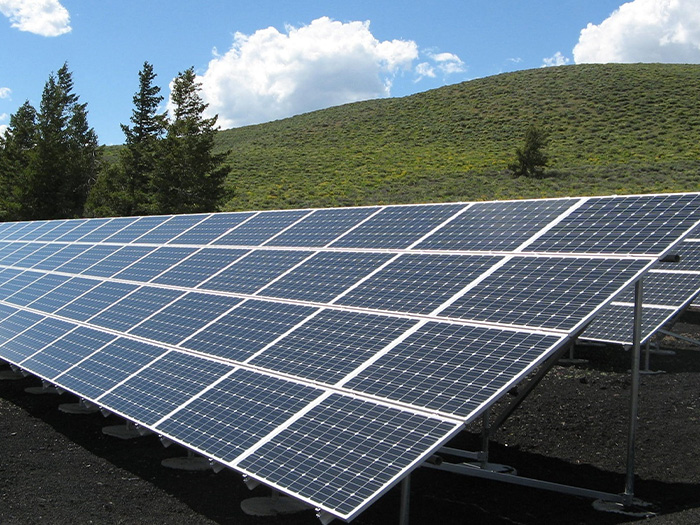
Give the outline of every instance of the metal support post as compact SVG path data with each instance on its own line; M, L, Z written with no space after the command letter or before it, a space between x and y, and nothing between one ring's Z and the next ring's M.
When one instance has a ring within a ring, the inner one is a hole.
M411 474L409 474L401 481L400 520L400 525L409 525L410 503L410 496Z
M624 496L624 504L628 506L632 504L634 497L634 476L635 468L634 464L635 456L635 442L637 427L640 382L641 338L642 312L643 283L641 278L635 284L635 296L633 338L631 373L631 382L629 426L627 453L627 465Z

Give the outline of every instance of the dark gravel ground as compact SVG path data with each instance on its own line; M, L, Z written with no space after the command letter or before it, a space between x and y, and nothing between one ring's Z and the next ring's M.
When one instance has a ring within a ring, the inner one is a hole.
M183 455L183 450L173 447L165 449L153 435L126 442L102 435L101 428L120 421L98 415L70 416L57 411L58 404L75 401L68 396L30 395L23 388L39 384L36 379L0 382L0 525L19 524L147 523L154 524L319 524L312 510L281 518L258 518L245 515L240 509L241 499L269 494L262 487L250 492L235 472L186 473L163 468L159 463L165 458ZM700 515L700 350L666 337L662 347L677 349L675 356L652 356L652 368L666 372L642 377L637 445L635 495L651 503L657 515L649 520L595 511L590 500L419 468L412 476L411 523L446 525L468 523L507 524L611 524L643 521L653 524L698 524ZM577 356L589 358L588 364L555 367L497 433L491 447L491 461L515 466L521 475L617 493L623 492L630 384L629 353L617 348L582 348ZM396 487L353 522L366 525L398 523L400 492ZM700 326L688 315L674 330L700 338ZM479 436L476 432L462 434L454 445L470 449L478 448Z

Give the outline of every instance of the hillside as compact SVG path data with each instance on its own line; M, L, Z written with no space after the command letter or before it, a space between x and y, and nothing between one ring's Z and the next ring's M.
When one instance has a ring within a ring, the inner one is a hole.
M339 206L366 204L489 199L548 196L700 190L700 65L618 64L614 65L579 65L514 72L462 83L403 98L383 99L345 105L270 123L218 132L219 147L231 150L232 184L236 193L225 210ZM534 122L549 131L550 178L542 180L514 179L505 172L523 138L526 128Z

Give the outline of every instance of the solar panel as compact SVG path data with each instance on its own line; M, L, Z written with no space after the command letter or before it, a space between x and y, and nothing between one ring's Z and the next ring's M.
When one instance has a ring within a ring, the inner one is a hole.
M612 299L652 268L658 258L680 243L700 219L700 194L576 198L480 203L459 203L30 222L0 225L0 358L212 459L345 520L352 519L587 326L607 306L626 306Z

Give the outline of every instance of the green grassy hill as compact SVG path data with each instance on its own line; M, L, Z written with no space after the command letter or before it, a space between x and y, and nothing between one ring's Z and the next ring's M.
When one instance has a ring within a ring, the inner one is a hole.
M462 83L403 98L383 99L345 105L270 123L219 132L219 147L231 150L233 199L225 206L226 210L329 206L597 194L700 190L700 65L579 65L514 72ZM542 180L513 178L505 171L530 124L537 124L549 131L550 176Z

